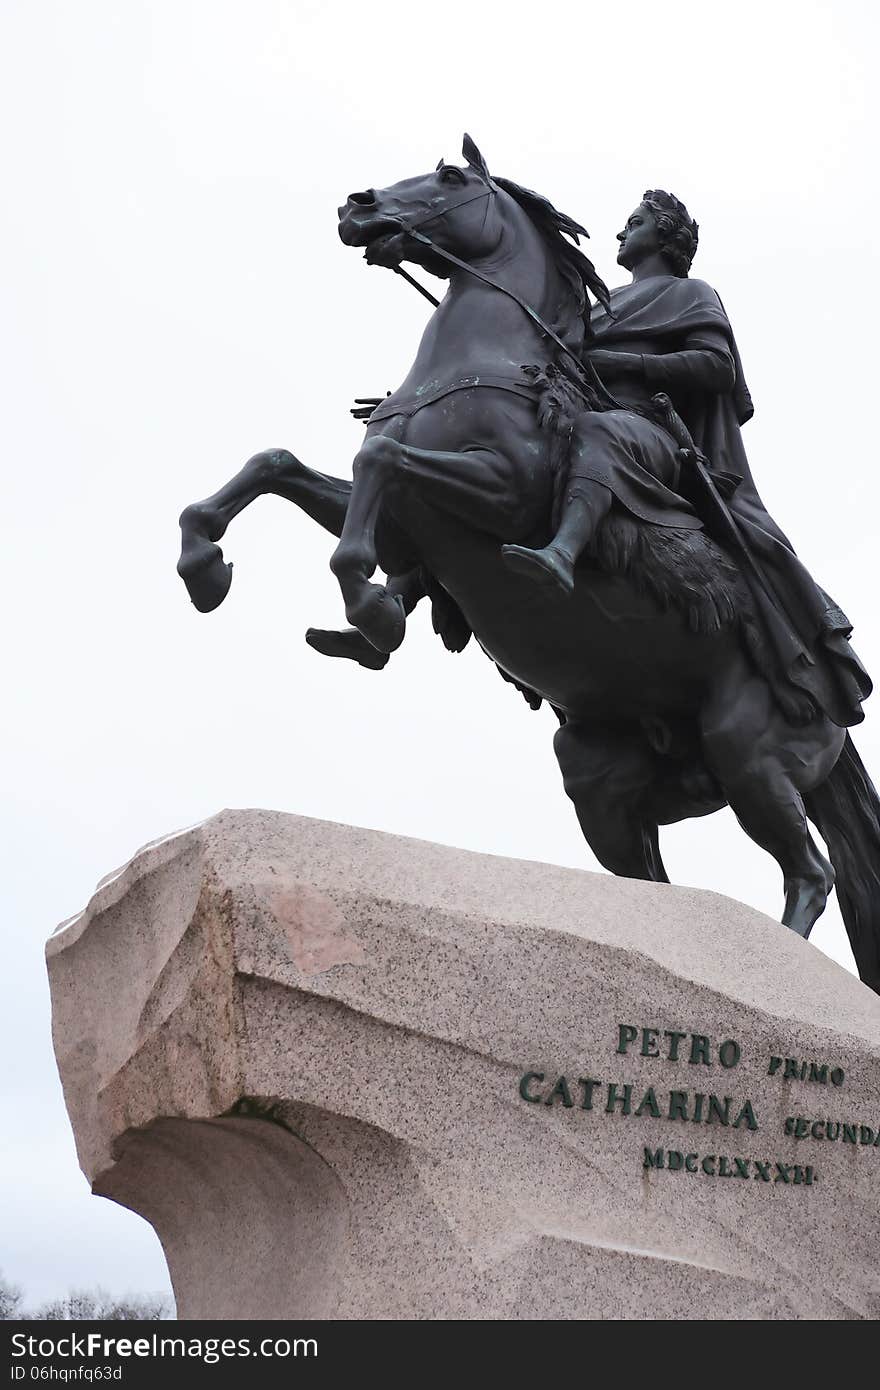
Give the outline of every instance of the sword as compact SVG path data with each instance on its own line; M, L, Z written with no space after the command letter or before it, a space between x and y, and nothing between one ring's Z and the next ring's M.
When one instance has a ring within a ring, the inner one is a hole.
M720 492L710 471L708 459L697 447L685 423L674 407L669 396L662 392L654 395L651 400L664 417L664 423L679 447L682 466L687 469L697 512L715 538L731 550L742 567L746 580L761 592L784 625L790 640L804 658L813 664L813 659L800 640L772 583L755 560L737 521Z

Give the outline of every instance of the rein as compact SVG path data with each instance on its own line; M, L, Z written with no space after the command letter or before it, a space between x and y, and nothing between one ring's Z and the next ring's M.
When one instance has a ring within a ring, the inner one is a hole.
M432 213L409 224L402 217L388 218L399 222L404 232L429 248L436 255L513 300L528 316L545 336L552 340L574 366L574 370L582 385L589 385L613 409L622 409L621 403L607 390L590 362L583 363L531 306L513 291L495 281L478 269L439 246L418 228L442 217L473 201L495 196L496 188L492 184L483 191L469 196L437 213ZM412 277L402 270L395 268L399 274L435 304L439 303Z
M495 189L489 186L486 190L462 199L455 204L437 213L428 214L414 222L409 224L401 217L388 219L398 221L407 233L417 237L439 252L441 248L436 248L430 240L413 230L447 214L469 203L494 194ZM411 285L436 308L440 302L423 286L412 276L398 266L394 266L394 272L399 275Z

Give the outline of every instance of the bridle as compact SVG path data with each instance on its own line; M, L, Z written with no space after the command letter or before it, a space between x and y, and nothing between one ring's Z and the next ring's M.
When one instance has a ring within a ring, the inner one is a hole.
M397 222L401 227L402 231L430 249L433 254L473 276L491 288L513 300L535 324L541 332L559 348L572 365L581 385L588 386L602 397L607 405L614 409L622 409L621 404L605 387L592 364L582 362L577 356L525 300L478 269L440 246L419 229L429 223L440 219L468 204L485 198L494 197L499 188L490 179L485 189L462 198L438 212L434 212L412 221L398 215L386 215L386 220ZM427 298L436 308L440 302L406 272L395 266L395 271Z

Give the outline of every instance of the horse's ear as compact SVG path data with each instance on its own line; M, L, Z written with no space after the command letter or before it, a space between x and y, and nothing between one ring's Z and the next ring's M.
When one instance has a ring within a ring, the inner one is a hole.
M484 179L488 182L490 178L489 170L485 160L472 138L466 132L463 138L462 154L468 165Z

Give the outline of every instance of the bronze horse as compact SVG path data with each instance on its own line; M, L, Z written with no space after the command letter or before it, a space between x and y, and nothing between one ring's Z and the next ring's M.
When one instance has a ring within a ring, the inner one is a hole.
M645 525L622 545L620 516L608 516L603 544L579 565L572 596L542 586L504 565L502 543L543 544L548 540L558 466L553 437L541 422L541 392L522 364L548 365L580 354L589 331L589 294L605 291L590 262L564 238L583 230L541 197L507 180L493 179L474 144L465 140L466 168L445 164L385 189L354 193L340 210L340 236L347 245L366 247L368 258L395 267L403 256L448 279L448 291L428 322L408 377L370 417L350 482L310 470L284 448L259 452L218 493L186 508L181 517L183 548L178 569L197 608L207 612L224 600L232 575L217 544L233 517L263 493L283 496L340 539L330 564L341 585L347 618L379 652L390 652L403 640L406 610L400 591L371 582L378 565L391 577L421 572L434 603L435 622L453 649L473 633L486 653L535 705L546 699L561 720L553 744L587 843L603 865L617 875L667 882L658 844L658 826L731 806L745 831L780 863L785 887L784 923L807 938L836 880L841 909L861 978L880 991L880 803L846 732L819 713L807 722L781 707L760 671L760 643L749 625L749 599L729 555L703 531L671 532ZM833 869L810 836L808 814L829 847Z

